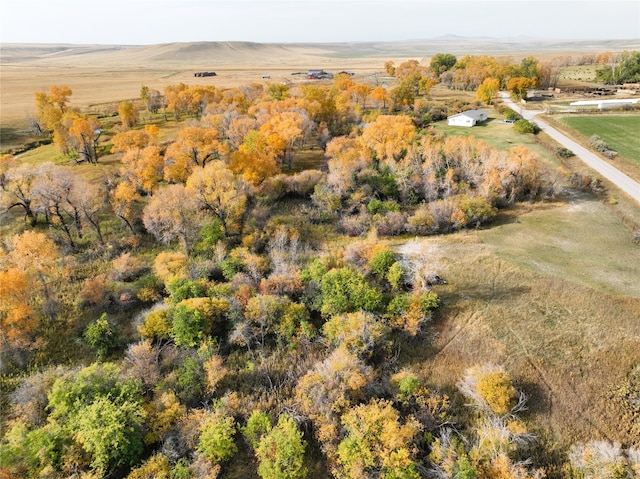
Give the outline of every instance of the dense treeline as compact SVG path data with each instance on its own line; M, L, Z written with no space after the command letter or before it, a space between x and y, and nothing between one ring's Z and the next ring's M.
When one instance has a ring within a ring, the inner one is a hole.
M427 95L431 87L452 71L452 87L476 89L495 73L474 67L492 60L441 55L427 69L414 62L386 66L396 79L394 88L372 87L341 76L331 85L251 85L227 89L174 85L162 93L143 86L140 102L124 102L118 107L119 123L116 130L70 107L71 90L61 85L36 96L40 127L70 159L100 166L101 154L118 155L118 172L86 179L71 167L52 163L31 165L9 156L1 159L0 179L2 207L11 213L18 232L2 240L0 306L3 378L3 438L0 451L0 477L44 477L213 478L240 467L247 477L278 478L320 477L451 478L544 478L543 465L529 461L537 441L521 417L527 398L501 366L481 365L468 369L454 394L432 389L426 380L397 360L400 343L422 341L441 303L436 285L442 281L434 259L426 251L416 256L399 255L379 240L381 236L437 234L489 223L500 209L519 201L534 201L553 196L555 188L533 153L520 145L503 152L471 138L443 137L424 127L468 106L462 103L434 104ZM603 443L576 445L569 456L576 477L623 477L637 469L638 451ZM537 60L526 59L498 78L500 89L517 77L538 82ZM321 160L312 169L299 166L301 151L321 151ZM176 121L181 126L173 138L164 137L165 126Z

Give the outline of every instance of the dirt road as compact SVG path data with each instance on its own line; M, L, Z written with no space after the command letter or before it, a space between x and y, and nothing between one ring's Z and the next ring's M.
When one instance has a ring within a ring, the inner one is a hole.
M511 101L507 92L501 92L502 99L507 105L515 111L521 114L525 119L530 121L534 120L540 129L564 147L570 150L586 164L601 175L614 184L638 203L640 204L640 184L608 163L586 148L580 145L536 116L544 112L540 110L528 110L522 109Z

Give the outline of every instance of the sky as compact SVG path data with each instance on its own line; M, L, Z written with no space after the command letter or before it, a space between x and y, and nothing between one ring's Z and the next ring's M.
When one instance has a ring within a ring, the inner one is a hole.
M507 39L526 37L545 39L640 39L640 0L305 0L0 0L0 43L55 43L141 45L177 42L208 41L247 41L265 43L394 41L429 39L445 35Z

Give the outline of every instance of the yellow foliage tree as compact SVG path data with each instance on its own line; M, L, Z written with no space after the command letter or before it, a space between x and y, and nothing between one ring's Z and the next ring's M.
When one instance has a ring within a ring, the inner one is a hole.
M365 404L358 405L343 415L342 423L346 431L345 437L338 447L337 452L339 468L336 472L338 477L353 479L372 476L387 477L402 477L408 479L417 479L421 477L416 467L416 463L412 457L414 453L413 441L420 429L418 422L411 416L403 425L400 421L400 417L390 401L377 399Z
M126 151L123 155L121 160L123 164L120 170L121 176L130 184L150 194L153 189L163 178L164 162L159 146L153 144L141 149L133 148Z
M112 152L125 152L131 149L142 149L150 145L155 142L155 138L157 135L157 131L155 136L152 132L148 131L147 128L153 126L157 130L155 125L146 125L144 130L132 130L116 134L112 137L111 142L113 145Z
M251 131L246 135L243 143L236 152L232 154L231 160L229 167L234 173L239 174L249 183L255 185L259 185L266 179L278 173L279 169L277 158L279 154L271 149L265 136L261 133L257 131Z
M138 109L133 102L129 101L122 101L118 106L118 114L123 127L126 129L130 129L138 123L139 119L139 113Z
M200 208L210 212L219 220L226 235L231 227L238 224L245 212L247 200L246 185L233 174L222 161L215 161L207 164L204 168L196 168L188 178L186 184L186 188L196 199Z
M136 187L128 181L121 181L110 193L109 201L114 212L126 225L133 234L135 232L134 223L140 218L139 209L141 197L137 191Z
M40 322L29 304L31 297L31 288L32 284L27 275L19 268L13 267L0 272L0 346L5 347L25 347L33 340L32 335Z
M365 145L376 155L377 159L383 163L391 164L400 158L402 154L408 147L409 143L414 137L417 132L411 118L404 116L384 115L380 115L363 130L362 137Z
M493 98L499 90L500 86L500 81L496 78L485 78L482 83L477 89L475 99L482 101L489 105L493 104Z

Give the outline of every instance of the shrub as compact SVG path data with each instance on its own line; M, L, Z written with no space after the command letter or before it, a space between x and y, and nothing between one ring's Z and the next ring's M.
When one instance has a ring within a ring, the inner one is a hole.
M608 144L601 139L598 135L594 135L589 138L589 143L592 148L601 153L608 158L614 158L618 153L610 148Z
M407 223L407 231L420 235L426 235L430 232L434 222L434 217L428 205L424 204L418 207L413 215L408 218Z
M402 212L394 212L396 211L383 215L376 215L373 219L379 234L385 236L394 236L402 234L405 232L405 226L407 219L406 213Z
M218 464L231 458L237 451L237 447L234 441L235 427L234 418L225 416L219 413L215 413L209 416L200 428L200 433L197 450L203 454L215 464Z
M618 443L612 443L604 441L593 441L585 444L577 444L572 447L569 456L572 468L581 478L588 479L612 479L633 477L628 459L625 456L625 452Z
M140 259L128 253L125 253L112 261L112 267L110 275L110 280L128 282L134 281L149 270L148 266Z
M535 124L523 119L521 119L516 121L513 125L514 129L519 132L525 134L533 134L537 133L537 129Z
M386 275L390 268L395 262L395 258L393 252L387 249L381 249L375 253L369 262L368 265L372 272L377 276L382 278Z
M570 150L566 148L562 147L558 147L556 150L556 154L560 157L566 159L567 159L572 157L576 155Z
M338 269L332 269L323 276L321 281L322 301L321 311L324 316L328 316L348 312L353 312L358 310L375 311L382 307L383 297L382 293L377 289L370 286L364 277L359 273L349 268L342 268Z
M518 120L522 119L521 115L512 109L508 108L509 107L504 107L501 112L505 117L505 119L514 120Z
M177 277L186 276L188 258L184 253L176 252L161 252L156 257L154 261L154 271L156 275L161 281L166 282Z
M386 278L393 290L399 290L403 286L405 273L401 263L395 261L389 268L386 274Z
M171 318L170 320L171 310L165 306L156 308L148 313L142 325L138 326L138 331L143 338L147 338L155 340L168 339L171 331Z
M371 356L376 346L384 343L384 339L388 329L384 324L371 314L358 311L359 312L335 315L325 323L322 329L324 336L336 347L344 347L351 352L363 358Z
M501 367L489 365L481 367L477 366L467 369L463 378L459 385L460 391L472 400L477 408L500 415L506 414L513 409L516 404L516 400L518 396L511 379Z
M247 421L246 426L239 428L242 434L254 450L258 445L262 437L270 431L273 427L270 419L266 413L254 410L251 414Z
M117 330L114 329L107 319L106 313L103 313L99 319L89 325L85 331L84 338L86 342L95 352L98 359L104 359L109 352L117 346L118 342Z
M359 213L361 214L347 216L343 217L340 221L340 231L350 237L361 236L365 234L369 230L371 221L369 216L365 213L365 214Z

